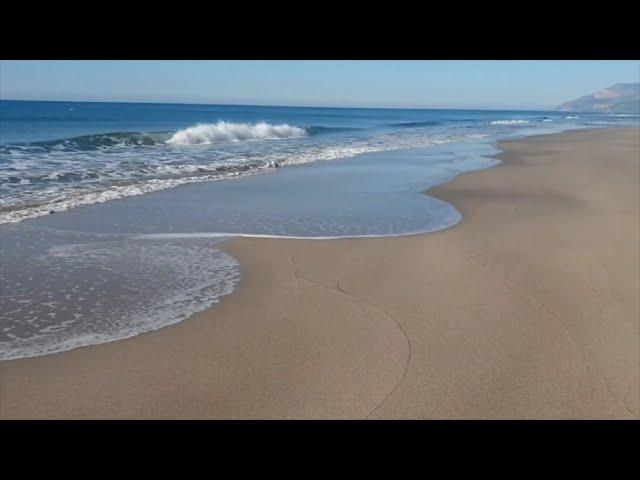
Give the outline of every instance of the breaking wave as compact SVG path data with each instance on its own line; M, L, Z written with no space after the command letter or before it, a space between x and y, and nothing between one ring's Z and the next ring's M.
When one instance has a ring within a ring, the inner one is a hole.
M307 135L306 129L286 124L274 125L263 122L252 124L220 121L214 124L201 124L178 131L167 140L167 144L180 145L192 145L237 142L249 140L276 139L303 137Z
M531 123L527 120L515 119L510 119L508 120L495 120L490 122L491 125L509 125L526 124Z
M333 133L356 131L358 128L313 126L299 127L286 124L274 125L263 122L254 124L219 121L215 124L200 124L173 132L153 132L149 133L124 131L83 135L75 137L15 144L0 145L0 154L35 152L89 152L99 150L104 150L114 147L142 147L168 144L173 145L189 145L231 143L253 140L296 138Z

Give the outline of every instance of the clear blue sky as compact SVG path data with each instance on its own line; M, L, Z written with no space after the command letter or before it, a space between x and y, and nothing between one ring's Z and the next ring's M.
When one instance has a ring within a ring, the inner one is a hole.
M545 109L615 84L640 81L640 61L0 61L0 96L5 99L202 103L327 106L466 108L520 108Z

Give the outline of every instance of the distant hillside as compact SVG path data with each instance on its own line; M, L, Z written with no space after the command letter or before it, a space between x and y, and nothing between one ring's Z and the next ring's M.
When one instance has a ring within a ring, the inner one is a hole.
M640 83L627 83L625 84L617 84L591 95L585 96L561 105L556 109L563 111L594 111L610 113L640 113Z

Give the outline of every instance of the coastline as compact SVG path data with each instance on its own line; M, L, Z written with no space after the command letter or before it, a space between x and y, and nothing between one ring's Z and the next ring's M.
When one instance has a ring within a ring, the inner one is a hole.
M545 135L500 143L502 166L470 172L427 192L454 205L464 216L460 223L442 231L412 236L321 241L266 238L237 238L217 247L239 259L242 275L240 286L213 309L197 314L185 322L124 340L46 356L1 362L0 418L638 418L638 139L638 129L604 129Z

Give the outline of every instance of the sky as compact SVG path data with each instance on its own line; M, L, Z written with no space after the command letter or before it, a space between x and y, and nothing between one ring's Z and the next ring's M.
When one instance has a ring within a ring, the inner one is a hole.
M0 61L0 99L227 104L357 107L518 109L547 109L618 83L640 82L640 61L185 61Z

